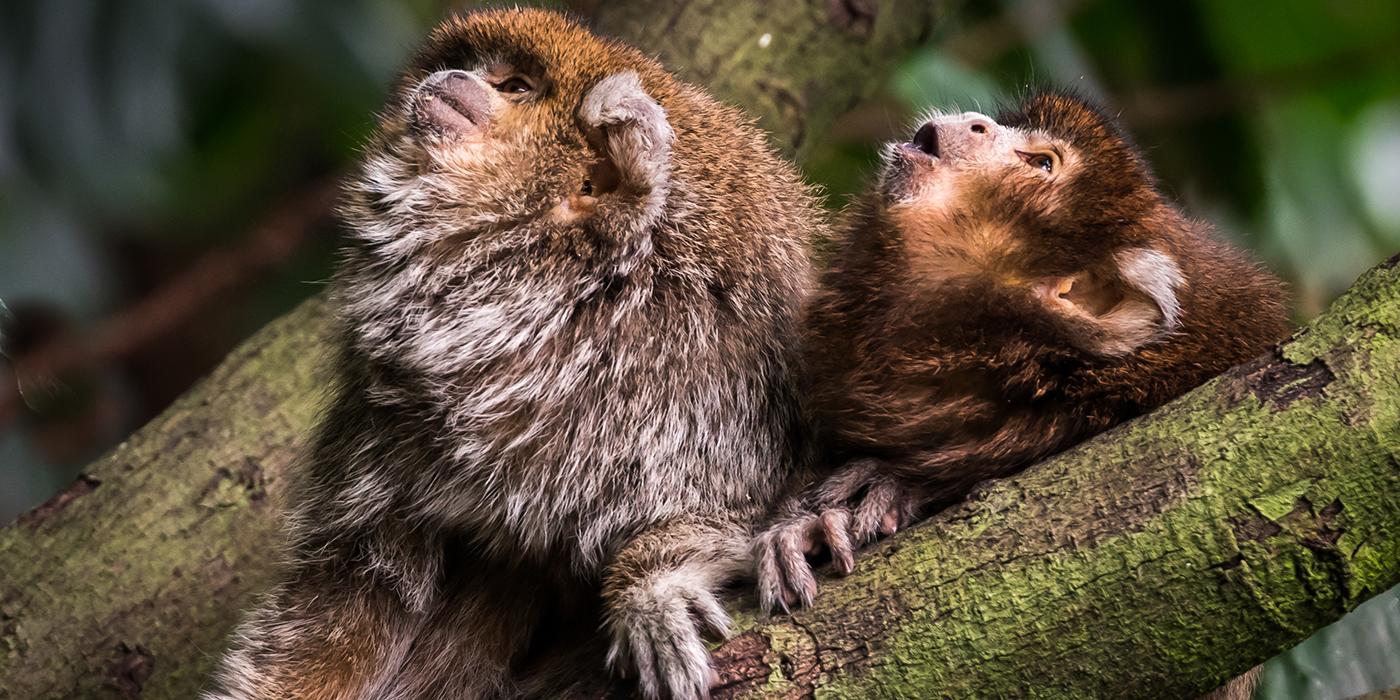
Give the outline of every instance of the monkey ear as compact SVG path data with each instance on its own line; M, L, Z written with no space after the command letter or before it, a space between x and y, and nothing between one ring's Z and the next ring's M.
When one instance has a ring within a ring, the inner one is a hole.
M1177 292L1185 283L1185 277L1176 260L1170 254L1151 248L1134 248L1118 252L1115 257L1122 279L1130 286L1156 304L1161 317L1160 324L1165 331L1173 331L1180 325L1181 307Z
M1053 279L1037 286L1038 293L1058 313L1069 316L1076 329L1075 342L1081 348L1101 355L1116 356L1127 354L1174 331L1180 325L1181 309L1178 292L1185 282L1180 266L1171 255L1152 248L1134 248L1118 252L1114 258L1114 270L1104 273L1089 272Z
M586 93L580 106L579 115L591 143L600 153L601 158L592 175L594 195L604 194L622 187L653 202L658 208L668 192L671 167L671 147L675 135L664 108L644 90L637 73L629 71L604 77Z

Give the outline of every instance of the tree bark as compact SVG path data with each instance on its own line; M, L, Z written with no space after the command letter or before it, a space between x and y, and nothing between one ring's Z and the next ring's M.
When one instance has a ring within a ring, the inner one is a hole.
M296 460L315 418L332 323L327 303L320 295L256 334L209 376L114 451L90 466L70 488L0 531L0 698L192 697L204 681L240 612L269 581L281 540L277 516L288 467ZM726 0L623 1L596 4L596 28L654 52L687 79L707 84L715 94L752 111L787 153L800 153L808 135L823 132L832 119L876 86L895 60L930 36L945 3L916 0L811 0L804 2L738 2Z
M936 697L1193 697L1289 647L1400 579L1400 255L1366 274L1322 316L1272 353L1222 376L1148 416L1131 422L1016 476L987 486L964 503L867 551L850 577L826 583L814 609L763 621L745 618L741 632L715 652L724 683L717 697L806 697L818 690L833 697L931 698Z

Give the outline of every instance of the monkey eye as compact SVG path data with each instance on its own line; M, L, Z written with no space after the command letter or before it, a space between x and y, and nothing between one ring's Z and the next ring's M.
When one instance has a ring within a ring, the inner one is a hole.
M510 94L523 94L533 91L533 86L526 80L518 76L514 76L492 85L499 92Z
M1053 173L1055 166L1054 158L1050 155L1043 153L1030 153L1017 151L1018 154L1029 166L1040 169L1047 173Z

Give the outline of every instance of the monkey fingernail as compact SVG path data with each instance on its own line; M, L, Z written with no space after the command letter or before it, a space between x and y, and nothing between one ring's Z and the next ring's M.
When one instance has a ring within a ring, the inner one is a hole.
M835 558L837 571L842 575L846 575L852 572L854 567L854 558L852 553L846 549L836 554Z
M789 588L784 588L780 600L782 609L785 614L791 614L791 608L800 602L797 594Z

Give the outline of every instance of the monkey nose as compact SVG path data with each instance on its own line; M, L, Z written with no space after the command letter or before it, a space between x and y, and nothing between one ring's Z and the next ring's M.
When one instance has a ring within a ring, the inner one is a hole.
M910 143L918 150L935 157L939 156L939 143L938 128L934 122L927 122L916 131Z
M412 100L412 126L420 132L446 136L463 136L482 132L489 121L491 113L490 96L483 85L469 74L460 70L445 70L436 72L424 80L415 91Z

